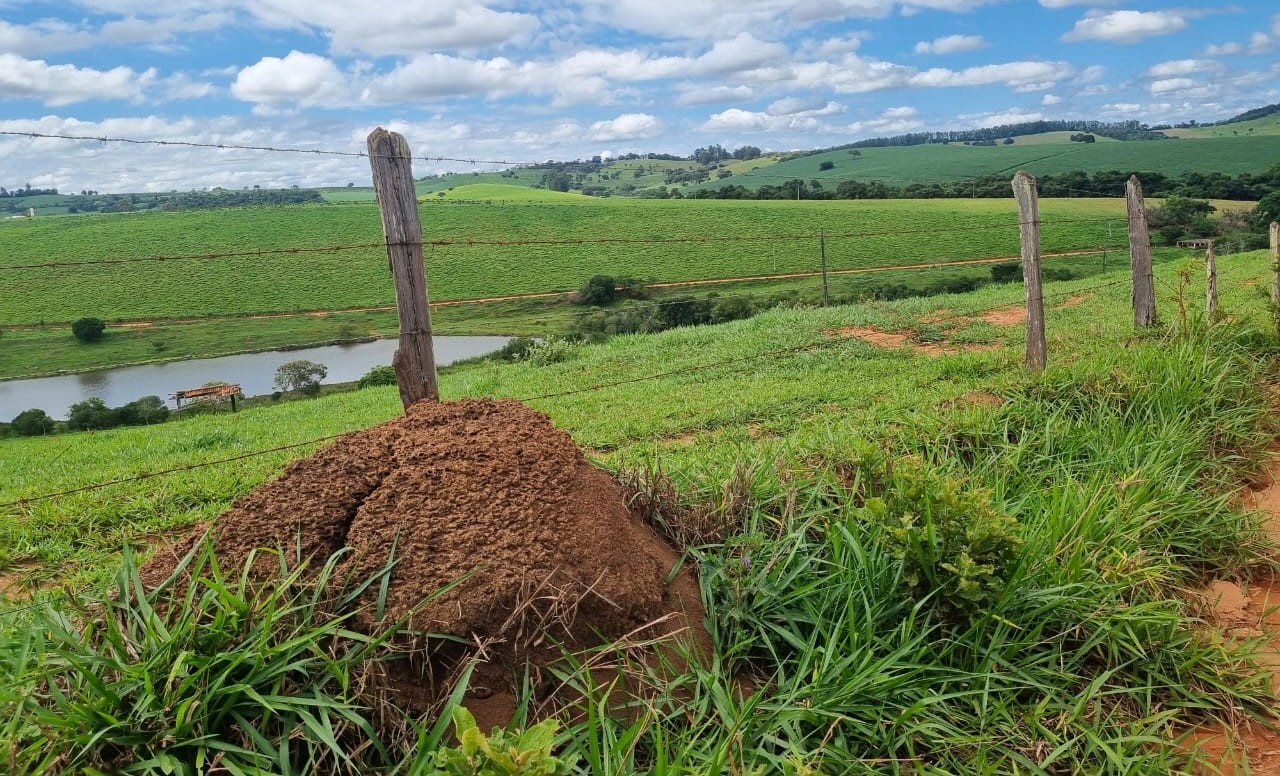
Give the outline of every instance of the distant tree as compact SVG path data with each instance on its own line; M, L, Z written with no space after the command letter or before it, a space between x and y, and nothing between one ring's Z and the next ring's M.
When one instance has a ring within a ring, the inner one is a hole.
M835 165L834 161L824 161L820 163L819 168L820 171L828 171L834 169Z
M156 395L147 395L116 409L119 421L122 425L147 425L161 423L168 419L170 411L161 398Z
M85 343L94 342L100 340L104 333L106 325L101 319L90 317L87 317L76 320L72 325L72 332L74 337L78 340Z
M603 275L594 275L579 289L579 295L583 304L598 306L606 305L614 301L617 297L617 282L613 276Z
M14 431L21 436L37 436L51 433L57 423L41 409L32 408L21 412L12 420L11 425Z
M1004 145L1011 145L1015 143L1015 141L1013 137L1007 137L1003 142Z
M306 395L313 396L318 394L320 389L320 383L327 375L327 366L306 360L296 360L282 365L276 370L274 381L275 386L283 391L292 391L296 390Z
M1255 220L1261 229L1266 229L1273 221L1280 221L1280 188L1259 199L1255 212Z
M120 425L119 415L118 411L108 407L102 399L94 397L71 405L66 426L72 430L88 430L107 429Z

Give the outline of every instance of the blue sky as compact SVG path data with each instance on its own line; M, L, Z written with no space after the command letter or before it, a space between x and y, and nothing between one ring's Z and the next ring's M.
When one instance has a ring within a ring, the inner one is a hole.
M1280 6L1273 0L1173 4L1148 0L399 0L393 3L334 2L330 0L77 0L47 4L0 0L0 130L355 150L378 124L403 132L418 155L527 161L651 150L684 154L709 143L779 150L816 147L908 131L973 127L1041 118L1135 119L1150 123L1217 119L1280 100ZM188 189L212 186L365 184L370 173L359 159L0 138L0 183L111 191ZM418 174L460 167L417 165Z

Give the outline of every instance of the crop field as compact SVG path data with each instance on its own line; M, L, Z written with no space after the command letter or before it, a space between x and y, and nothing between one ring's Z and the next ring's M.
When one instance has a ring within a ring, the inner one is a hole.
M723 180L712 180L689 188L714 188L735 183L752 189L762 184L776 185L789 179L818 180L831 190L842 180L882 181L896 186L919 182L945 182L974 177L1025 170L1034 175L1057 174L1080 170L1091 173L1110 170L1159 172L1171 177L1190 172L1220 172L1231 175L1265 169L1269 164L1258 160L1280 159L1280 134L1251 136L1225 136L1186 140L1075 143L1065 140L1046 143L1028 142L1033 135L1007 146L977 147L954 143L861 149L857 158L842 149L781 163L753 172L745 172ZM829 161L835 163L832 170L819 170L821 163Z
M373 309L395 305L375 204L348 203L316 206L83 216L0 222L0 322L7 344L0 352L0 378L391 334L394 316ZM1013 204L994 200L777 202L607 200L483 183L424 199L422 215L426 240L447 243L425 249L431 297L434 302L573 290L594 274L672 282L818 271L820 263L819 231L826 230L826 261L830 271L1015 255L1019 247ZM1042 245L1046 254L1125 243L1123 201L1077 199L1042 202ZM541 334L562 330L572 314L554 301L445 307L437 314L440 334ZM133 325L109 328L106 340L90 350L67 335L67 324L85 315ZM919 287L930 283L938 272L899 272L876 279ZM126 261L132 258L221 254L245 255L165 261ZM851 292L872 282L868 275L843 284ZM1097 258L1060 260L1071 267L1098 264ZM989 270L980 265L963 271L982 278ZM330 246L359 246L334 252L306 250ZM287 319L274 315L331 311Z
M439 301L574 289L597 272L667 282L812 270L819 266L818 232L827 230L827 263L833 270L1017 254L1017 213L1009 201L765 202L584 201L569 203L423 204L422 215L426 240L453 243L426 248L432 298ZM6 325L67 322L89 314L109 320L178 318L372 306L394 303L384 249L375 247L330 252L270 253L298 248L375 244L381 241L381 224L373 205L331 205L33 220L0 224L0 318ZM1123 234L1123 202L1115 200L1044 201L1042 243L1045 252L1095 247ZM250 255L229 258L5 269L15 265L247 251ZM485 244L544 240L551 244Z
M744 321L576 346L557 364L470 365L442 376L444 397L574 395L530 400L609 470L667 472L684 504L705 506L725 519L727 536L683 547L700 578L717 660L659 680L639 715L566 717L555 745L581 757L576 773L876 773L888 762L919 773L1164 773L1181 771L1194 753L1177 739L1204 719L1264 716L1271 696L1249 656L1256 644L1211 633L1184 596L1212 578L1241 578L1264 568L1273 546L1233 496L1258 466L1274 433L1266 385L1274 377L1265 252L1223 257L1219 271L1227 322L1206 330L1196 314L1205 290L1197 272L1184 292L1192 313L1187 332L1176 319L1174 265L1157 268L1161 328L1135 338L1124 271L1053 285L1047 303L1050 368L1039 378L1021 369L1022 327L984 318L988 311L1021 303L1019 286L993 286L975 293L812 310L774 310ZM19 505L0 506L0 572L7 588L42 601L93 597L115 571L124 544L146 553L184 527L201 523L314 447L306 447ZM143 428L0 442L0 502L300 442L377 423L400 412L395 388L381 388ZM987 513L1009 516L1016 535L963 604L951 561L894 539L915 521L960 520ZM39 730L16 712L5 730L16 756L43 757ZM0 676L0 708L18 709L39 692L20 675ZM859 501L850 474L878 472L889 483L881 506ZM0 639L4 666L40 659L29 641ZM934 513L897 514L896 489L933 505ZM869 329L903 334L904 347L876 345L855 334ZM309 728L290 741L298 757L308 752ZM0 623L21 633L26 614ZM167 724L160 704L147 724ZM317 694L315 715L333 701Z

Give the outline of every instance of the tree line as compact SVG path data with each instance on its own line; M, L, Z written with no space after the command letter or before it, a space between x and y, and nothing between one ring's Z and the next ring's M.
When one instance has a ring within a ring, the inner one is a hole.
M1039 193L1044 197L1122 197L1130 174L1136 174L1142 182L1145 195L1156 197L1178 196L1190 198L1258 201L1280 190L1280 162L1261 173L1244 173L1234 176L1216 172L1190 172L1176 177L1148 171L1131 172L1114 170L1091 173L1079 171L1037 177ZM753 190L739 184L730 184L717 189L696 190L682 196L698 199L892 199L1009 198L1010 177L1000 174L943 182L918 183L896 186L879 181L844 180L833 188L827 188L818 180L793 179L777 185L765 184Z

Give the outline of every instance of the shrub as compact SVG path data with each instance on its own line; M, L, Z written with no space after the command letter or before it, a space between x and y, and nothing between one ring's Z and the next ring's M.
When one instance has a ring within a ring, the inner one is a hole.
M828 171L834 169L835 165L833 161L824 161L820 163L819 168L820 171Z
M508 341L495 355L498 359L506 361L518 361L525 357L529 350L536 345L537 341L533 338L529 337L515 337Z
M320 383L327 375L327 366L306 360L296 360L282 365L276 370L274 381L275 386L284 392L296 390L306 395L311 396L318 395L320 388Z
M1016 262L1004 262L1006 263L995 264L990 267L991 278L993 282L1000 283L1020 282L1022 279L1022 268L1020 263Z
M101 398L93 397L74 404L70 407L67 423L67 427L72 430L94 430L112 428L121 424L118 410L109 408Z
M164 422L168 418L170 411L161 398L155 395L148 395L127 404L115 410L120 423L124 425L147 425Z
M906 582L914 599L932 598L932 604L945 614L968 615L981 610L1000 595L1005 575L1020 544L1018 520L995 509L990 491L965 488L961 480L933 473L916 461L898 461L884 476L884 487L878 495L867 498L859 513L864 519L882 529L881 541L889 552L903 562Z
M93 342L100 340L104 333L106 325L101 319L90 317L86 317L76 320L72 325L72 331L73 335L78 341L86 343Z
M657 317L662 323L664 328L671 328L704 324L711 321L712 300L706 299L699 299L690 296L674 297L665 301L657 309Z
M749 298L741 297L728 297L716 301L711 311L710 319L712 323L721 323L751 317L755 312L754 304Z
M606 275L594 275L579 289L579 298L583 304L594 306L602 306L610 304L617 298L617 285L614 277Z
M372 387L394 385L398 384L398 379L393 367L388 365L374 366L364 375L358 380L357 387L361 389Z
M57 423L41 409L33 408L24 411L15 416L11 424L12 430L21 436L36 436L52 433Z
M570 360L577 354L578 348L576 344L562 337L549 337L529 347L523 359L536 366L545 366Z

